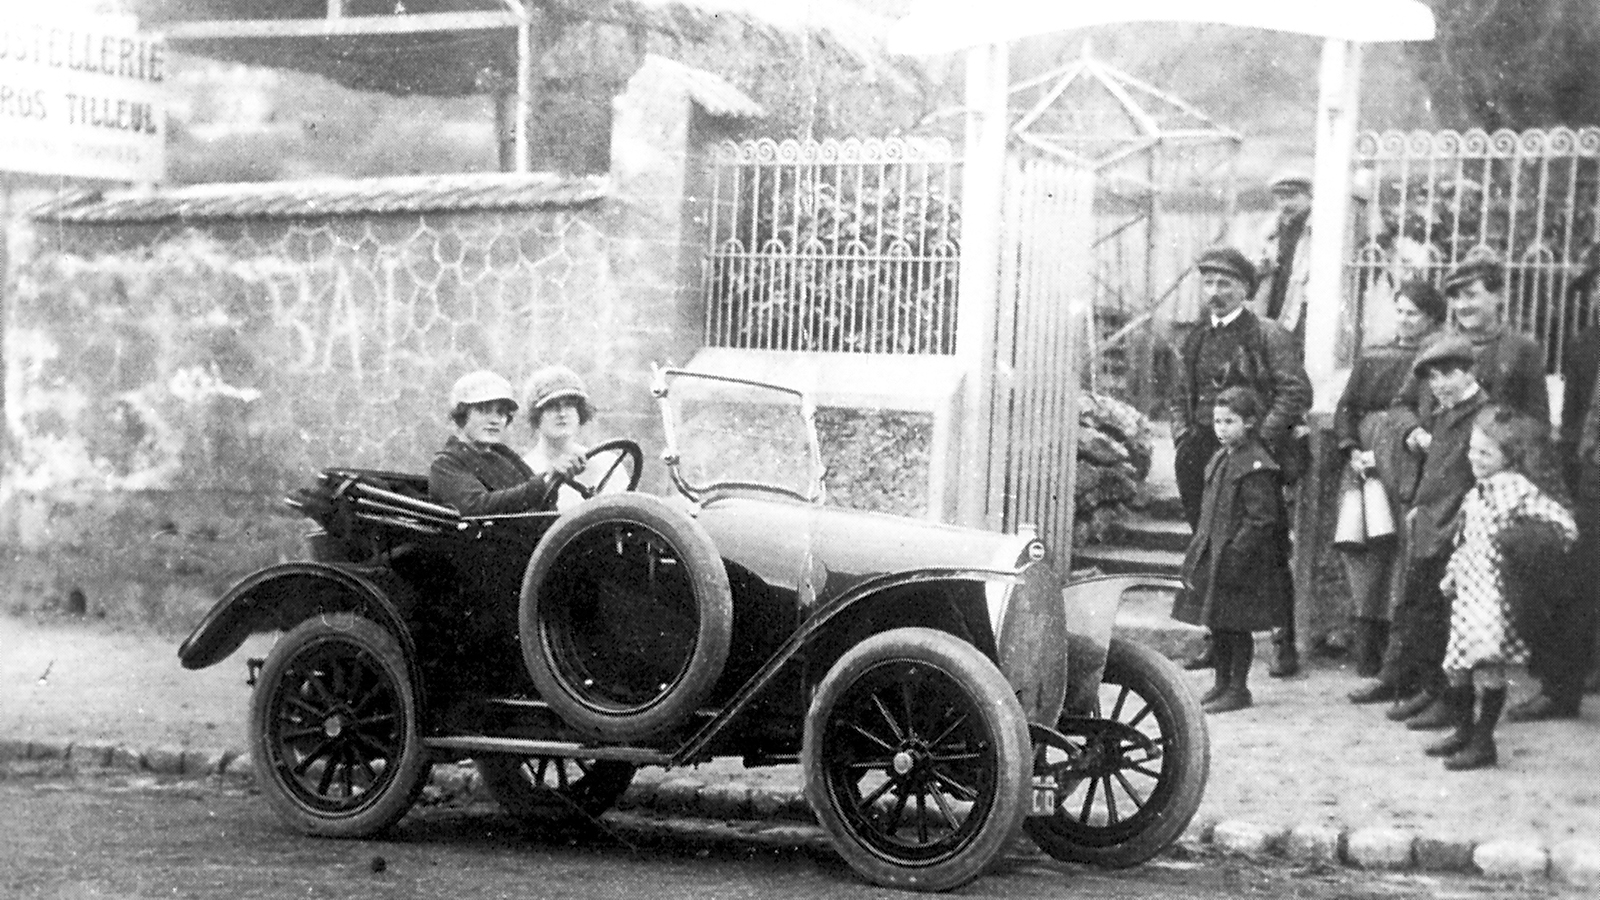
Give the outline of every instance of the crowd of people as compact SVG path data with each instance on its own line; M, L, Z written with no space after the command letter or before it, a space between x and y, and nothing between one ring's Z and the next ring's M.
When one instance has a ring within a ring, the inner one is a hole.
M1336 407L1334 433L1342 464L1340 497L1380 509L1396 525L1342 544L1357 671L1370 679L1349 696L1357 704L1389 702L1388 717L1410 728L1449 731L1425 750L1454 771L1495 765L1497 722L1577 718L1594 651L1600 583L1595 551L1600 524L1600 400L1595 389L1600 359L1600 324L1576 336L1566 353L1563 419L1553 436L1541 346L1503 323L1504 269L1491 255L1470 254L1435 286L1423 280L1406 281L1393 291L1396 339L1361 351ZM1197 262L1207 317L1184 337L1171 404L1178 490L1193 533L1173 617L1210 629L1207 649L1188 666L1215 670L1215 683L1201 700L1208 713L1248 708L1253 632L1274 631L1271 676L1294 675L1293 485L1308 466L1305 419L1313 394L1302 363L1304 295L1296 289L1295 250L1305 239L1310 179L1292 173L1273 183L1280 211L1268 251L1256 263L1231 247L1208 249ZM1540 691L1507 711L1507 668L1523 665L1540 681ZM1572 290L1592 292L1600 281L1600 255L1596 250Z

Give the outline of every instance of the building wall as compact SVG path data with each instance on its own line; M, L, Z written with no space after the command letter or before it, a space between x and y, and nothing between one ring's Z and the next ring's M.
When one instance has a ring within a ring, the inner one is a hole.
M298 556L306 525L279 498L326 466L356 466L426 472L433 453L450 432L445 401L452 380L477 367L498 370L518 385L544 363L567 363L584 377L599 411L588 438L631 437L646 448L646 489L661 486L659 419L648 391L651 363L685 363L700 343L698 284L685 284L684 233L692 107L683 91L646 73L617 103L611 194L606 200L572 208L200 222L189 227L38 225L31 250L13 264L6 333L6 423L11 440L0 504L0 586L13 610L69 604L76 595L91 613L187 627L235 579L262 565ZM514 444L531 445L533 435L518 422Z

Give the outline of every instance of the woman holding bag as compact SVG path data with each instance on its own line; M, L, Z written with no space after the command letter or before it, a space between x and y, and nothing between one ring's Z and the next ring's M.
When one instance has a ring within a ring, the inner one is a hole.
M1418 424L1413 413L1392 403L1406 380L1417 352L1443 324L1448 309L1445 300L1429 282L1413 280L1402 283L1394 297L1398 334L1393 342L1362 349L1334 413L1334 428L1340 451L1347 458L1341 494L1380 487L1397 524L1418 477L1416 457L1404 451L1404 439ZM1340 550L1351 592L1351 615L1357 673L1368 678L1378 674L1387 642L1393 597L1402 579L1396 561L1405 557L1396 539L1374 539L1358 545L1341 544ZM1404 527L1396 527L1395 533L1403 539Z

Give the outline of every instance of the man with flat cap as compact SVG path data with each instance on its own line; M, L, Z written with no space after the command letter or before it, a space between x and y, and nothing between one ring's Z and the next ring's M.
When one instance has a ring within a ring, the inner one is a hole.
M1454 335L1466 339L1472 347L1475 377L1491 402L1510 407L1547 424L1551 420L1544 365L1544 352L1537 341L1507 326L1502 319L1504 303L1504 269L1492 252L1473 252L1446 274L1440 289L1447 299L1453 319L1451 327L1439 337ZM1424 430L1438 404L1419 379L1413 377L1402 387L1399 402L1416 410ZM1422 435L1414 432L1412 446L1421 452Z
M1288 474L1299 474L1293 434L1311 405L1312 387L1291 335L1275 322L1262 320L1245 305L1258 286L1255 268L1241 252L1229 246L1205 250L1196 265L1200 273L1204 316L1183 339L1178 370L1168 404L1175 442L1175 475L1184 512L1192 530L1198 524L1207 463L1220 447L1212 426L1212 408L1219 392L1238 385L1253 388L1266 402L1267 412L1260 424L1260 438ZM1297 667L1292 628L1273 638L1279 649L1272 667L1275 674L1291 674Z
M1259 286L1254 293L1256 312L1264 318L1275 321L1295 337L1296 347L1304 347L1306 289L1309 276L1310 230L1308 222L1312 203L1312 180L1309 166L1297 163L1280 169L1269 184L1276 213L1265 237L1260 261L1257 266Z

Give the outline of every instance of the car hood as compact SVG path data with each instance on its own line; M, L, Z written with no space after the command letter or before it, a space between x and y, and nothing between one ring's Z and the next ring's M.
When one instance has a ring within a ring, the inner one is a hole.
M1018 566L1031 538L972 529L892 515L817 505L780 498L728 496L709 499L696 510L696 517L714 540L722 556L777 586L797 589L808 576L819 601L834 597L863 581L883 574L935 567L1010 569Z

